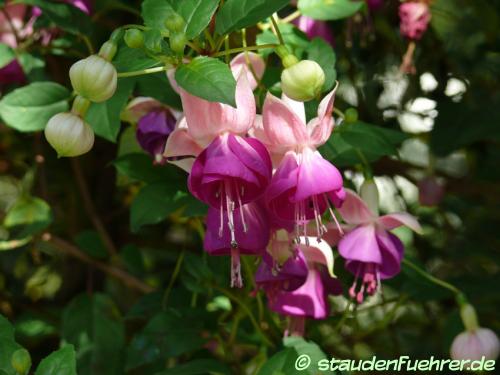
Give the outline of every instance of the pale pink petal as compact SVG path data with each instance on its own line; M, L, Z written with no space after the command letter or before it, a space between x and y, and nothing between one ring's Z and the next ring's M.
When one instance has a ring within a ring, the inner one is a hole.
M368 222L375 219L375 217L366 204L355 192L349 189L345 189L346 197L342 206L338 210L346 223L351 224L360 224Z
M334 274L334 259L333 252L331 248L327 242L323 240L319 240L315 237L307 237L307 243L305 237L300 237L300 247L306 259L309 264L313 263L317 263L322 264L326 266L331 277L336 277ZM309 245L305 244L308 243Z
M284 153L289 150L295 149L297 145L301 145L306 143L308 138L305 125L299 116L286 104L283 101L269 93L268 93L264 103L263 112L263 124L265 132L269 142L271 152Z
M241 53L234 57L231 61L230 66L236 79L238 78L243 68L250 86L254 91L258 84L255 77L255 75L259 81L264 73L265 67L265 63L261 56L257 54L250 52Z
M203 150L203 149L190 135L185 124L185 120L183 117L179 122L176 128L168 137L163 156L168 159L169 163L176 165L190 173L190 171L194 162L194 158L200 154Z
M335 97L335 93L338 86L337 84L334 89L322 100L318 108L318 117L314 118L308 123L307 128L309 135L310 139L310 143L316 147L324 144L329 138L333 130L334 124L334 120L332 114L334 101Z
M258 139L265 145L267 149L271 151L271 143L267 137L266 133L263 126L262 115L257 114L254 123L252 127L248 132L250 136ZM271 160L272 160L273 168L276 168L281 162L284 156L283 153L270 152Z
M290 98L284 94L282 94L282 101L299 117L303 124L306 124L306 118L304 104L303 102L296 101Z
M340 226L342 230L342 232L341 232L336 224L337 223L331 222L326 225L327 229L327 231L322 237L322 239L326 241L329 245L334 246L336 246L341 239L345 233L347 233L356 227L354 225L342 224Z
M385 229L390 230L398 227L403 225L408 227L418 233L422 233L422 229L416 218L409 214L401 212L403 213L394 213L382 216L378 220L379 223L383 225Z
M175 79L175 77L176 69L174 68L167 70L166 75L170 84L172 88L176 93L180 95L181 93L181 89L179 85L177 83Z

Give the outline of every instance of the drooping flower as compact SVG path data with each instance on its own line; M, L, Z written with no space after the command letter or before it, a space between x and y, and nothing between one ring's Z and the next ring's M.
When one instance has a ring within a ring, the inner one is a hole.
M400 26L400 31L402 35L411 40L420 40L427 29L431 18L430 10L428 4L424 1L409 1L401 4L399 8Z
M329 309L327 296L341 294L341 287L339 281L333 276L333 255L330 246L324 241L319 242L316 238L312 237L307 239L303 238L296 246L294 254L279 268L273 261L265 258L258 269L256 276L256 283L266 292L270 309L282 315L290 316L290 325L287 334L303 335L305 318L323 319L328 316ZM306 266L304 270L304 260Z
M333 46L334 44L334 39L332 31L328 25L327 22L313 19L306 16L302 15L292 22L311 39L318 37L322 38L328 43Z
M266 97L263 110L262 121L257 121L253 134L262 140L273 156L273 160L281 159L265 195L266 204L273 215L280 219L294 222L296 237L303 235L307 238L307 221L314 219L316 223L317 237L320 238L325 231L321 216L328 208L333 215L332 206L339 207L344 199L343 181L340 172L329 162L322 158L316 148L327 141L332 131L334 124L332 114L335 89L321 101L318 110L318 117L312 119L306 126L304 107L303 103L294 101L284 96L282 101L270 94Z
M451 358L457 360L481 360L483 356L487 360L496 360L500 352L500 343L498 338L492 330L480 327L474 307L467 303L461 306L460 311L461 318L466 330L458 335L453 341L450 351ZM472 368L470 370L477 370Z
M414 217L406 213L394 213L378 217L378 195L375 184L371 181L365 184L365 194L362 194L363 199L351 190L346 190L346 198L343 205L338 209L347 225L343 226L344 236L340 236L339 229L335 227L329 230L325 238L332 245L337 244L340 255L346 260L345 266L355 277L354 283L349 290L350 297L355 298L358 303L362 303L366 294L373 295L379 289L381 280L391 278L399 273L404 250L403 243L389 231L399 226L404 225L418 232L422 229Z
M254 202L253 202L234 208L234 215L231 222L226 211L210 207L206 218L207 230L204 239L204 249L211 255L231 255L231 286L238 287L243 286L240 268L240 254L253 255L262 255L269 241L270 233L269 224L267 216L261 205ZM225 224L229 222L229 226Z

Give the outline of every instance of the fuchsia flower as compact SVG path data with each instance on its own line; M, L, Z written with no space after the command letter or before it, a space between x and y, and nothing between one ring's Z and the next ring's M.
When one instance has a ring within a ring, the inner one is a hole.
M431 18L430 8L426 2L410 1L401 4L399 8L400 26L400 31L402 35L411 40L420 40L427 29Z
M487 328L478 328L472 331L465 331L459 334L453 341L450 352L452 358L456 360L480 360L484 356L486 360L495 360L498 356L500 352L500 343L498 338L494 332Z
M307 239L302 238L302 244L296 245L291 256L280 267L270 256L265 256L255 276L257 285L266 292L270 309L283 315L292 317L288 333L303 335L305 318L323 319L328 316L329 309L327 296L341 294L340 282L333 276L333 253L329 245L324 241L318 241L314 236Z
M191 165L184 163L184 168L190 168L188 183L189 190L197 198L219 211L217 225L220 229L227 225L229 234L225 249L231 248L232 266L232 285L241 287L242 283L239 268L239 245L236 234L246 233L249 229L245 226L247 209L235 210L254 201L262 195L271 178L272 166L268 151L259 140L246 136L255 121L256 106L253 91L257 83L253 76L254 72L260 79L264 69L263 61L258 55L249 53L234 57L231 68L236 80L235 108L226 104L208 101L192 95L172 84L180 93L185 115L167 141L164 157L178 159L192 156L197 157ZM222 242L225 231L223 229L216 232ZM247 62L252 65L253 73L247 66ZM241 215L240 220L236 220L237 215Z
M327 22L313 19L306 16L302 15L292 22L311 39L318 37L322 38L328 43L333 46L334 44L334 39L332 31L329 26Z
M303 227L303 234L307 240L307 222L313 218L316 223L317 237L321 238L326 229L322 223L321 216L328 208L336 221L331 206L339 207L344 199L343 181L340 173L336 167L322 157L316 148L327 141L333 129L334 123L332 115L335 88L321 102L318 109L318 116L306 123L304 107L303 103L294 101L284 96L282 101L269 93L266 98L263 110L262 121L258 120L254 126L253 134L261 140L273 155L273 160L280 161L265 195L265 200L271 214L282 220L292 221L295 225L296 237L300 236L299 231Z
M22 84L26 82L26 78L22 68L17 59L15 59L0 68L0 89L5 85L16 83Z
M377 213L378 207L378 202L365 202L354 192L346 189L346 199L339 211L347 225L343 226L345 234L341 239L338 228L331 229L325 239L332 244L338 244L339 253L346 260L345 267L356 277L349 291L350 296L356 299L358 303L362 303L366 294L373 295L380 288L380 280L391 278L399 273L404 249L403 243L389 230L404 225L418 232L422 229L414 217L406 213L394 213L379 217Z

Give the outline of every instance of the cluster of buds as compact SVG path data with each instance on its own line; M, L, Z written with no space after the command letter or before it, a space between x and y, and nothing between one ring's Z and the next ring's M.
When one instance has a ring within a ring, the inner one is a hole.
M94 146L94 133L91 127L84 119L91 102L98 103L106 101L114 95L117 85L117 72L115 67L110 63L117 51L117 46L113 36L110 40L104 43L97 55L92 55L73 64L69 73L72 86L77 96L74 101L71 112L55 114L49 121L45 129L45 136L50 145L55 149L59 157L73 157L81 155L87 152Z

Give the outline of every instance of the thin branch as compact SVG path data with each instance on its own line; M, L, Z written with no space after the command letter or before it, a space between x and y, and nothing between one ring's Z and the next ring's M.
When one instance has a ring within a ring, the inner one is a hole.
M117 255L117 250L110 236L96 211L94 204L91 197L83 174L78 160L77 158L72 158L71 162L73 170L80 193L82 197L83 201L84 208L92 223L102 240L108 252L111 257Z
M122 269L115 266L109 265L101 261L95 260L86 254L77 247L63 239L52 235L49 233L42 234L42 239L53 246L60 251L77 259L93 267L98 269L129 287L146 294L154 291L154 288Z

